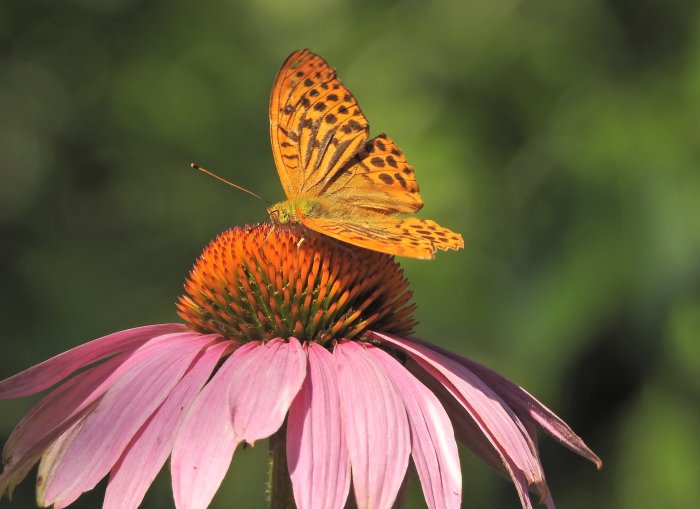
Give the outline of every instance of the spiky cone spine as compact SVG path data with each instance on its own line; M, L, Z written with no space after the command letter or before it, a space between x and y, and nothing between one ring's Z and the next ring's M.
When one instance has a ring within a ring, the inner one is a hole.
M325 344L334 339L357 339L370 328L402 335L410 333L417 324L412 317L415 306L411 301L412 293L400 267L389 255L352 247L324 236L294 227L262 224L240 228L234 228L221 234L206 247L194 266L185 284L185 292L178 302L179 315L195 330L205 333L219 333L226 337L242 341L295 337L301 341L314 341Z

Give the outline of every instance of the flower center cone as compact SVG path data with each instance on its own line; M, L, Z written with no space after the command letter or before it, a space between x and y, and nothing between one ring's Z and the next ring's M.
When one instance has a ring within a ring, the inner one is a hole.
M224 232L207 245L185 281L185 293L178 301L179 314L191 328L204 333L218 333L228 338L244 341L294 337L298 339L325 343L333 339L351 339L360 337L369 328L399 335L409 334L417 324L412 316L415 306L412 302L412 293L401 269L392 256L352 246L298 227L263 224L255 226L236 227Z

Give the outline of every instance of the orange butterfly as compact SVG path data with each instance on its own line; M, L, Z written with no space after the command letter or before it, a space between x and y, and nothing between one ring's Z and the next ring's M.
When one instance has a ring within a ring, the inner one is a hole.
M431 260L436 250L458 249L463 247L462 236L430 220L391 217L391 214L407 214L417 212L423 206L413 168L408 164L403 154L388 136L381 134L368 141L369 125L352 94L336 77L336 72L320 57L307 49L291 53L280 69L272 91L269 110L271 142L277 169L288 200L271 206L267 211L275 224L299 223L312 230L357 246L389 254Z

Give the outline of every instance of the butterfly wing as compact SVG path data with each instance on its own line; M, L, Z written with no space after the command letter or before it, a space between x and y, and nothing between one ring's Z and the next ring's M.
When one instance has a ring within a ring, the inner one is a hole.
M351 92L339 81L334 70L320 57L307 50L294 52L286 61L279 72L272 91L270 105L270 123L272 147L278 172L288 199L303 196L313 197L328 196L359 207L372 209L386 214L415 212L423 206L413 170L396 144L385 133L367 142L368 123Z
M270 99L270 133L275 162L287 198L334 205L321 207L324 213L300 215L302 223L312 230L358 246L390 254L418 258L433 258L436 250L457 249L464 246L461 236L429 220L393 218L389 215L414 213L423 206L414 172L394 142L384 134L367 141L369 126L353 95L338 79L335 72L322 58L306 49L291 54L278 73Z
M304 217L302 221L303 225L317 232L360 247L393 255L422 259L433 259L436 250L456 250L464 246L461 235L439 225L433 221L414 218L397 218L378 213L369 212L368 216L361 218L349 218L345 216Z
M352 94L338 80L335 73L322 58L307 50L300 50L289 56L278 73L271 95L269 115L271 140L276 166L286 194L289 199L305 195L314 195L313 191L333 170L345 166L363 147L367 139L368 123Z
M346 165L331 172L326 180L313 190L316 195L339 200L346 204L376 211L385 214L404 214L413 213L421 209L423 205L413 167L408 164L403 153L386 134L381 134L366 143L362 150L356 154Z

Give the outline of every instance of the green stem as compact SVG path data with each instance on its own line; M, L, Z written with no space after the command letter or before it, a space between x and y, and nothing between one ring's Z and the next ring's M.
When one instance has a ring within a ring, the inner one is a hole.
M286 421L281 428L273 435L269 439L268 500L270 509L296 509L293 495L291 479L289 475L286 456Z

